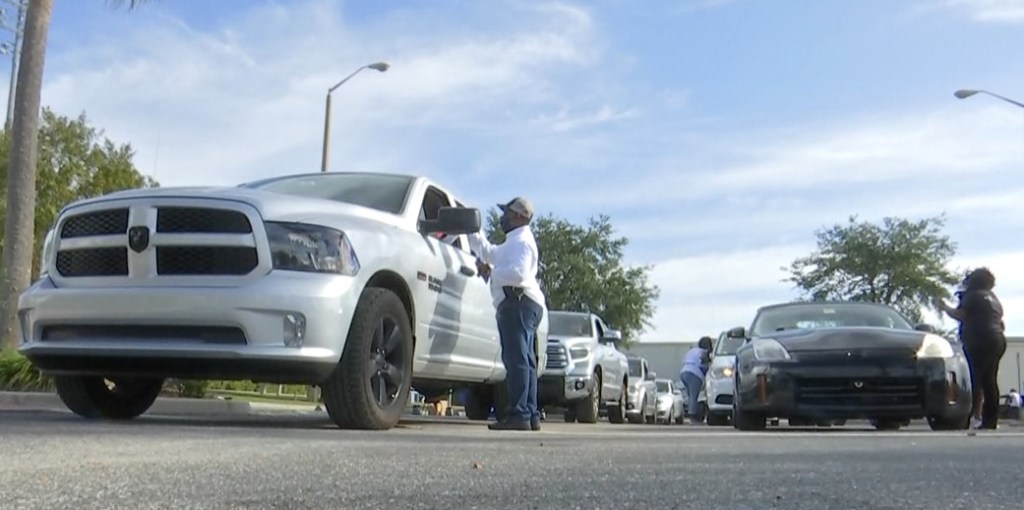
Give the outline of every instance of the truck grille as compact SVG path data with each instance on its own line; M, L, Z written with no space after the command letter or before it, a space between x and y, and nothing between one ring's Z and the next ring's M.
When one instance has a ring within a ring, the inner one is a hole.
M799 405L841 408L854 408L865 407L874 408L923 406L921 383L918 379L910 377L867 377L863 378L849 377L837 377L835 378L800 378L797 383L797 400Z
M129 214L129 208L120 208L87 213L70 217L65 222L61 230L60 239L66 239L99 236L125 234L128 228Z
M252 227L246 215L239 211L190 207L163 207L158 210L157 217L157 232L164 233L252 233Z
M546 349L547 356L546 369L562 369L568 367L568 356L564 347L558 343L550 343Z
M128 276L128 248L92 248L57 252L56 268L61 275L67 277L123 276Z
M141 199L128 207L118 207L69 215L61 222L59 239L55 240L55 274L70 280L87 277L119 278L124 283L140 283L145 280L163 276L211 276L240 277L252 273L260 263L251 217L257 217L239 208L227 208L219 200L216 207L170 204L165 199L153 204Z
M258 256L255 248L239 247L210 247L190 246L182 247L156 247L157 263L157 273L161 275L245 275L252 271L258 264Z

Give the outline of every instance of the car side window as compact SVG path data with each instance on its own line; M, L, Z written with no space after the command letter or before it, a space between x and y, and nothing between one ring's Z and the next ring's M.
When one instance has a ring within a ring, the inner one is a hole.
M439 216L440 209L451 205L448 195L436 187L430 186L426 191L419 215L419 219L424 220L436 220ZM433 234L439 241L461 249L463 244L459 236L451 236L441 233Z
M596 335L599 340L605 337L605 330L602 326L601 322L595 318L593 319L594 323L594 327Z

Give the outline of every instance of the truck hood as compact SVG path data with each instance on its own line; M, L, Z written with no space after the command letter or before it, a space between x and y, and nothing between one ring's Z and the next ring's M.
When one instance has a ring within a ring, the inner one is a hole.
M736 355L716 355L712 360L710 366L711 369L728 366L730 367L735 365Z
M584 342L593 340L593 338L588 336L573 336L551 335L549 332L548 341L551 342L559 342L565 344L571 343Z
M240 187L167 187L126 190L76 202L65 206L64 211L87 205L122 200L181 198L226 200L245 203L257 209L265 220L298 222L327 217L352 217L384 223L398 226L403 218L396 215L362 206L329 200L290 195Z

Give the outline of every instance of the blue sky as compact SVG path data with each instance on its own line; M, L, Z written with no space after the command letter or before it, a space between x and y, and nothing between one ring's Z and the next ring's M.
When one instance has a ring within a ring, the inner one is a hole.
M1024 221L1024 110L983 95L960 101L952 96L957 88L981 88L1024 100L1024 70L1017 64L1024 41L1024 0L822 1L818 0L532 1L421 0L400 2L155 0L132 13L112 10L101 0L56 0L42 102L67 116L83 112L112 139L134 145L137 166L165 185L230 184L278 174L319 170L325 89L360 65L384 59L393 66L386 74L365 71L334 94L332 169L422 173L443 181L469 202L485 206L518 194L532 198L540 210L579 221L604 212L629 240L628 262L651 265L662 295L648 340L688 340L749 322L758 305L795 297L779 268L814 248L814 230L856 214L872 221L891 214L913 218L946 213L949 233L959 245L958 268L986 264L996 272L1011 334L1024 335L1024 238L1018 235Z

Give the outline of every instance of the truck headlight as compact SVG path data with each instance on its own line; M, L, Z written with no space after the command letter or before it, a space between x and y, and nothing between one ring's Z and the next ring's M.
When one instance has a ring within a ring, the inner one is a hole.
M937 335L931 334L925 334L920 347L916 354L917 358L950 358L954 356L954 351L949 341Z
M582 346L575 346L569 348L569 354L573 360L582 360L586 359L589 355L589 348Z
M49 259L52 252L53 246L54 229L51 228L46 234L43 241L39 269L40 267L40 277L45 277L48 273L47 266L47 262Z
M769 361L788 360L792 358L783 345L776 340L771 338L756 339L752 343L753 352L756 359L762 361Z
M273 268L279 270L326 273L354 276L358 271L360 266L355 253L346 235L341 231L327 227L297 223L266 222L265 226L272 256Z

